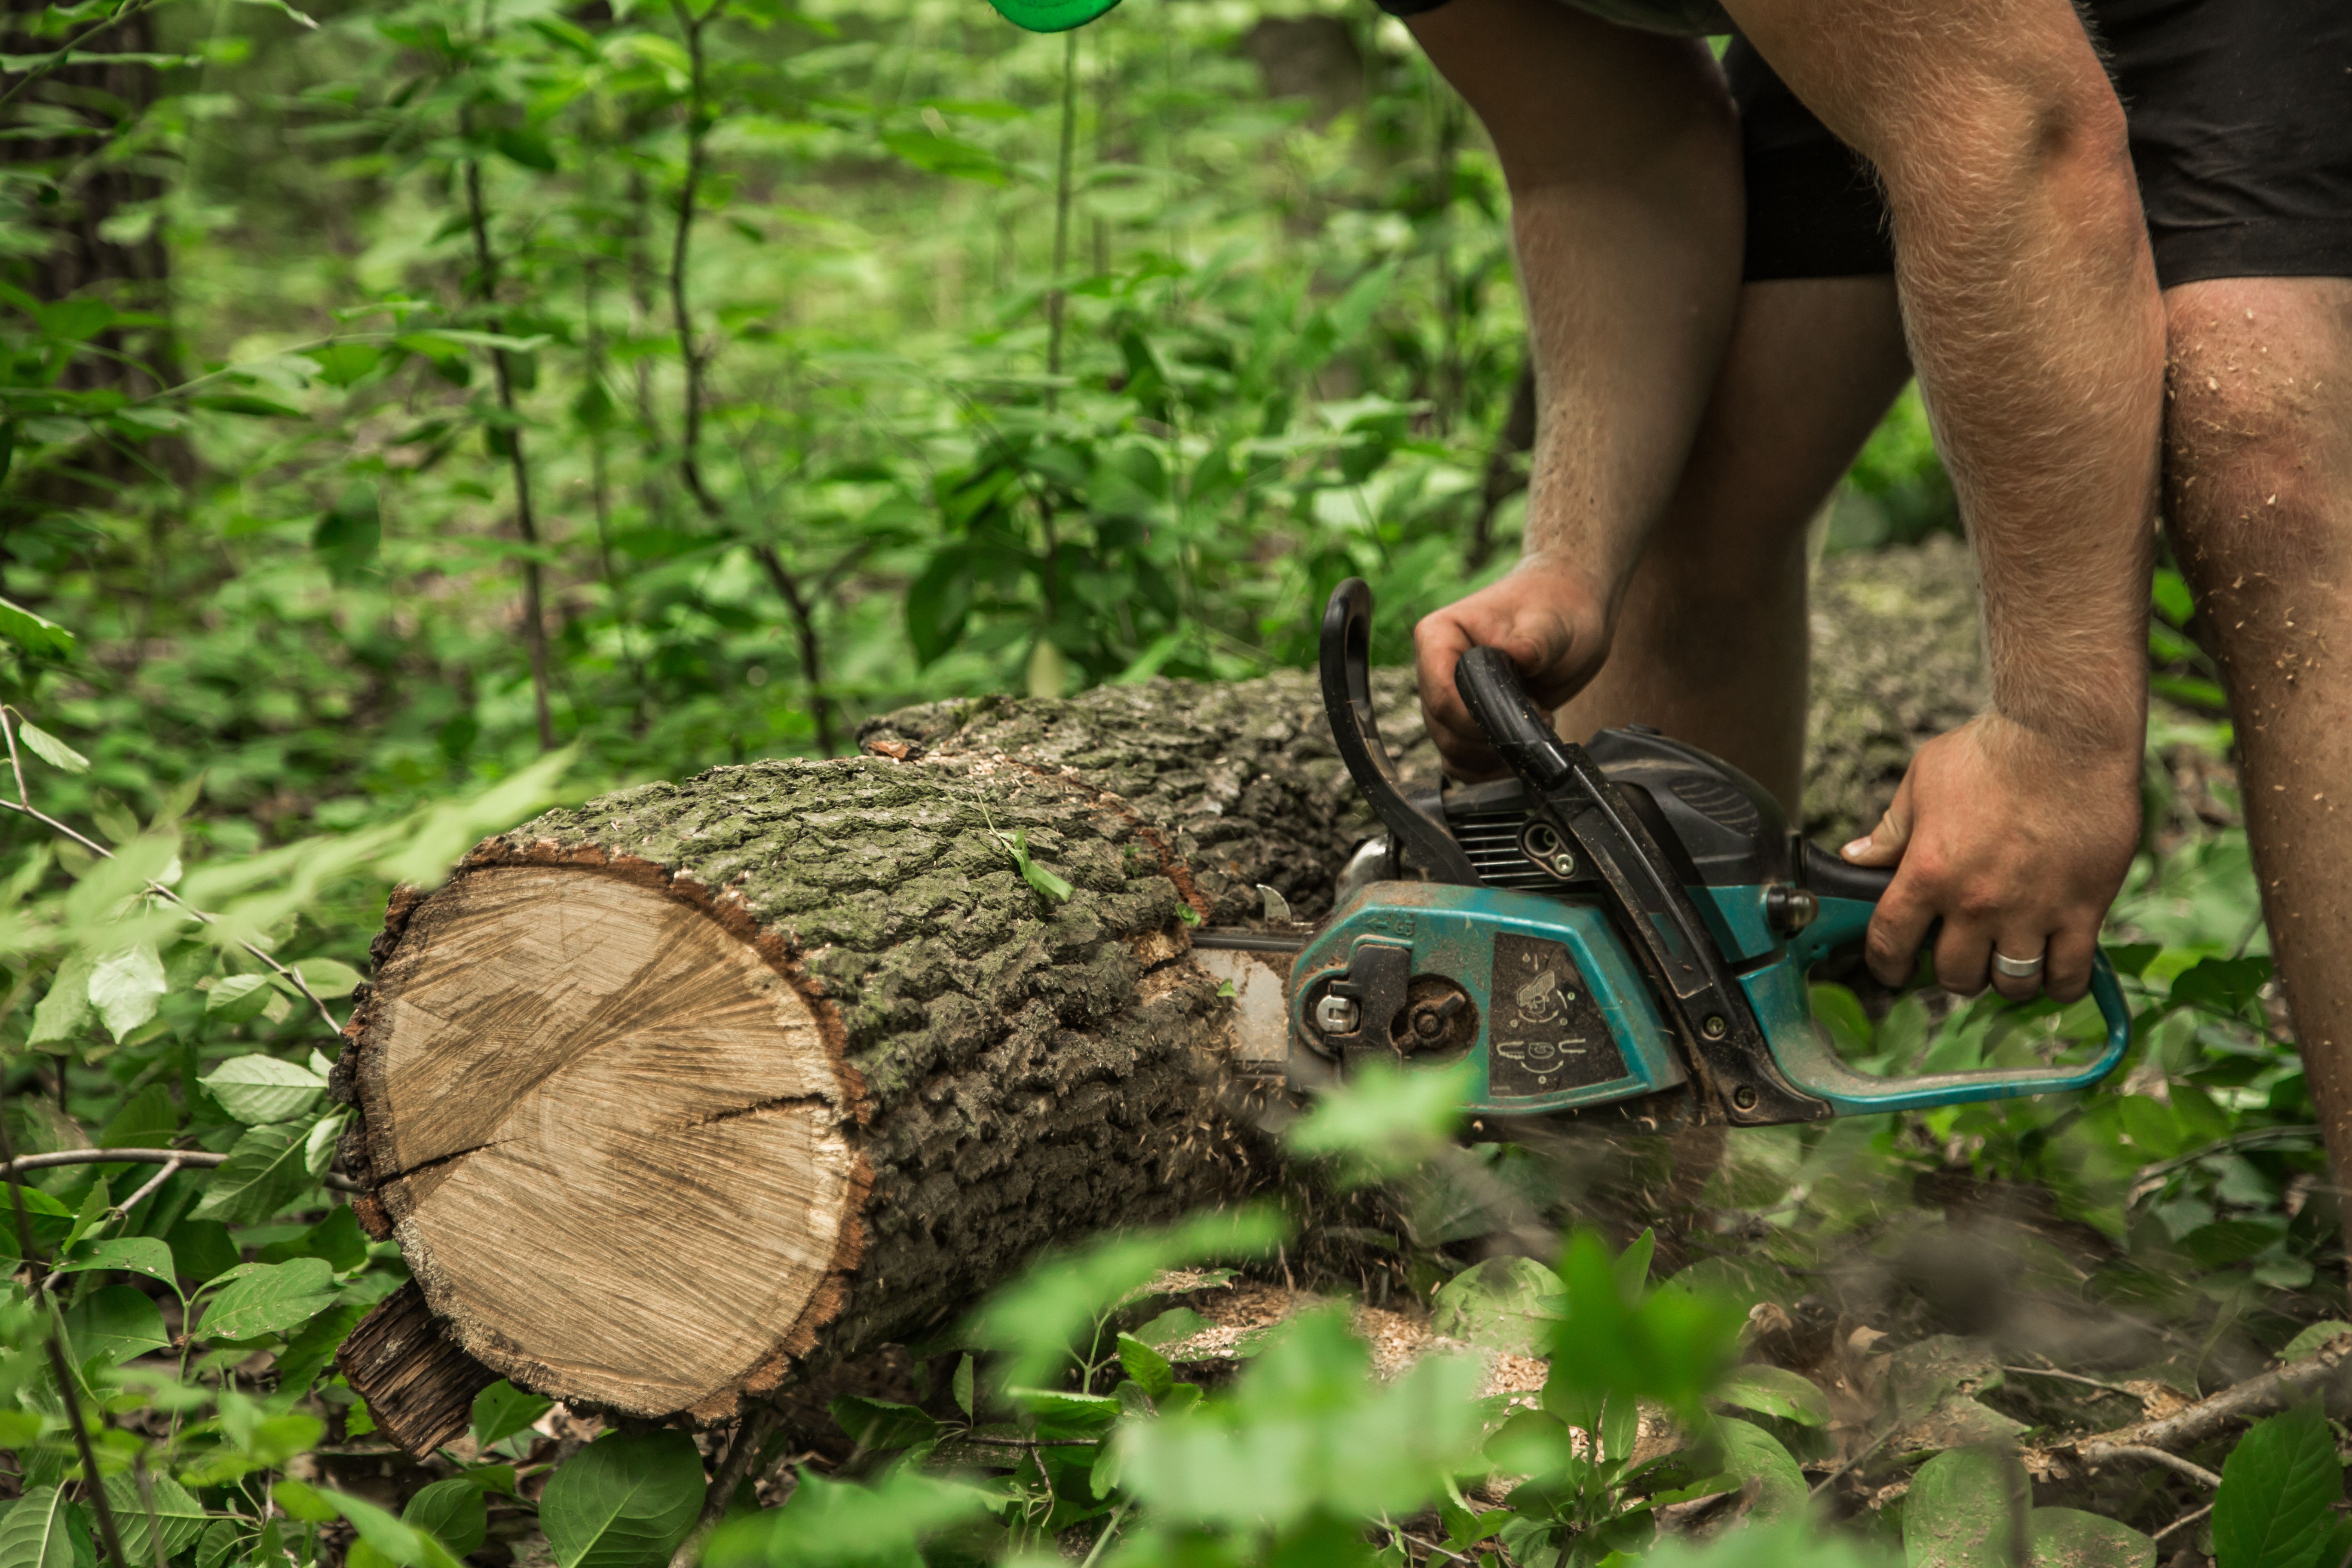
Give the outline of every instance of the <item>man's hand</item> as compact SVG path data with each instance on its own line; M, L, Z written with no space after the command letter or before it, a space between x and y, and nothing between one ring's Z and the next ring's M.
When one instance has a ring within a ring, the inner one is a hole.
M1532 699L1549 713L1580 689L1601 667L1609 643L1603 591L1588 576L1554 557L1528 555L1507 577L1419 621L1414 631L1418 680L1425 724L1449 772L1465 780L1491 776L1502 771L1501 759L1485 740L1454 687L1454 668L1462 654L1475 646L1497 648L1512 658Z
M1899 986L1910 977L1915 953L1932 921L1944 922L1934 950L1937 980L1948 990L1972 994L1984 988L1993 951L2013 959L2046 958L2042 973L2035 980L1990 976L2001 995L2022 1001L2043 990L2059 1001L2074 1001L2087 991L2101 923L2130 863L2138 838L2140 757L2138 749L2094 751L2059 742L1998 714L1987 714L1928 742L1916 752L1891 805L1871 836L1844 846L1843 858L1860 866L1900 866L1869 929L1864 951L1871 972L1884 984Z

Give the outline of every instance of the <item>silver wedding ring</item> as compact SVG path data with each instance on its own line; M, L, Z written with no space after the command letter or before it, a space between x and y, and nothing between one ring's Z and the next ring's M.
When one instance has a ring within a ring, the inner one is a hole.
M1991 954L1991 966L1998 973L2011 979L2025 980L2038 978L2044 967L2044 957L2038 954L2029 959L2011 958L2002 953L1996 948Z

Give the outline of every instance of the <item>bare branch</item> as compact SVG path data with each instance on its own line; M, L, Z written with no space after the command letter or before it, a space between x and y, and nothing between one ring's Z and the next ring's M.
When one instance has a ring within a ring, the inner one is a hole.
M2094 1465L2110 1458L2147 1458L2202 1441L2236 1424L2253 1420L2342 1383L2347 1375L2347 1360L2352 1360L2352 1332L2331 1339L2311 1356L2238 1383L2167 1416L2053 1446ZM2204 1484L2219 1485L2217 1477Z
M98 1163L175 1164L189 1168L213 1169L224 1163L230 1156L226 1153L185 1150L142 1148L84 1148L21 1156L0 1168L10 1182L22 1173L42 1169ZM328 1188L344 1193L359 1193L367 1190L351 1178L331 1172L320 1178ZM126 1202L125 1208L145 1194L143 1191Z

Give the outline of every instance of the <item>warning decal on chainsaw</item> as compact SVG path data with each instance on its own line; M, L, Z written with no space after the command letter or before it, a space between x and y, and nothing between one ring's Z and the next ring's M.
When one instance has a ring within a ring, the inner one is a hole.
M1623 1058L1601 1011L1564 943L1499 933L1494 941L1494 969L1490 994L1488 1087L1491 1097L1534 1097L1615 1081L1628 1076Z

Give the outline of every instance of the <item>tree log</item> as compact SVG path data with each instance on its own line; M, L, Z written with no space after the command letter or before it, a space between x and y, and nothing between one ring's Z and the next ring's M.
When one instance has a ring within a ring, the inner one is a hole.
M416 1283L353 1336L340 1363L388 1436L420 1453L462 1431L467 1401L493 1373L579 1406L635 1417L721 1421L805 1368L924 1334L1047 1247L1235 1199L1282 1173L1261 1113L1276 1089L1237 1058L1233 1002L1191 950L1191 925L1255 919L1268 884L1306 921L1323 914L1345 856L1373 826L1333 752L1312 677L1292 672L1225 688L1160 681L1049 702L991 699L921 706L867 723L857 759L752 763L558 811L479 846L437 891L395 895L335 1083L359 1111L341 1153L372 1233L398 1238ZM1377 679L1382 722L1411 778L1435 778L1405 671Z

